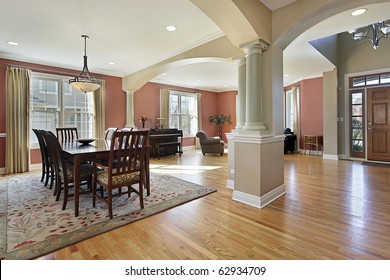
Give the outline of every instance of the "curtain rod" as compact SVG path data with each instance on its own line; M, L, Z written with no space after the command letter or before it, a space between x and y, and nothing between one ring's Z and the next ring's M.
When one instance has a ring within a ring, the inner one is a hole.
M185 90L170 88L167 89L171 91L184 92L191 93L195 94L199 92L200 91L193 91Z
M23 68L28 69L33 71L42 72L51 73L59 75L64 75L73 77L74 76L78 74L67 72L63 72L56 70L47 69L35 67L30 67L13 64L6 64L7 66ZM101 78L97 78L98 80L102 80Z

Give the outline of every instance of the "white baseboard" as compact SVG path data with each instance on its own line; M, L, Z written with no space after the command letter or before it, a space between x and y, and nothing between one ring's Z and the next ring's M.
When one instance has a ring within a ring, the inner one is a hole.
M234 180L227 179L229 180L227 180L227 184L226 188L233 189L234 189Z
M5 174L5 168L0 168L0 174L3 175Z
M253 206L258 208L262 208L286 193L286 189L284 184L261 197L256 196L245 193L239 191L233 190L233 195L232 199L239 202Z
M182 148L184 152L186 150L192 150L197 148L194 146L185 146Z
M338 155L328 154L323 154L323 159L338 160Z
M40 163L38 164L30 164L30 171L32 171L41 170L42 168L42 164Z

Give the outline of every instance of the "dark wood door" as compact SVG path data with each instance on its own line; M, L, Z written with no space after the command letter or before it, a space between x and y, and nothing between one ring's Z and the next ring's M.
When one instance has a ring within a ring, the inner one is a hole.
M367 112L368 134L368 144L367 142L368 156L367 154L369 160L386 161L390 161L390 91L390 87L384 87L380 88L372 88L367 90Z

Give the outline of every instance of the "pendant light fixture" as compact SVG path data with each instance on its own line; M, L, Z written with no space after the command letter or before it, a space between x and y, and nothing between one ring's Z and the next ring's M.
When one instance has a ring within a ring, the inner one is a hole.
M82 35L81 37L84 38L84 65L82 71L79 76L69 80L69 84L74 88L80 91L87 92L91 92L96 90L99 89L100 85L96 79L90 75L87 64L86 45L86 39L90 37L86 35Z
M379 41L383 38L388 38L388 34L390 33L390 20L385 20L385 21L374 23L367 26L349 31L349 32L352 36L353 39L359 42L360 42L364 39L367 39L371 41L374 49L377 49L379 45Z

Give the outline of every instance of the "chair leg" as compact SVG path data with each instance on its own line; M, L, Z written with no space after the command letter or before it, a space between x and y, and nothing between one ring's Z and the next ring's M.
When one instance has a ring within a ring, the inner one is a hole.
M95 179L94 178L92 185L92 207L95 207L96 205L96 184L97 184Z
M65 210L67 205L68 197L68 185L64 183L64 192L63 205L62 210Z
M143 190L143 184L141 179L141 182L139 184L139 191L140 205L141 209L144 209L144 205Z
M42 172L41 181L42 183L45 177L46 172L45 171L45 165L43 160L42 163Z
M112 202L112 190L111 188L107 188L108 194L108 198L107 196L108 202L107 200L108 204L109 218L112 219L113 219L113 215Z

